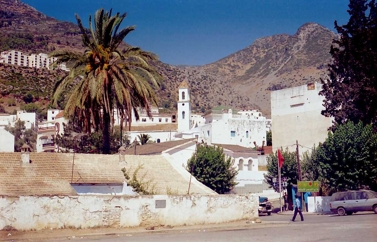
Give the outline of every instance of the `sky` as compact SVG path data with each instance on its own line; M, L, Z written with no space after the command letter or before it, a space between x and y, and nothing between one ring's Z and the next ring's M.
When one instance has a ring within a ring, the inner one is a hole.
M129 44L157 54L162 62L174 65L202 65L214 62L251 45L256 39L277 34L295 34L300 26L308 22L315 22L335 32L334 25L336 19L340 25L347 24L349 17L347 12L349 0L20 0L46 15L62 21L67 21L76 23L75 14L79 15L87 28L89 16L94 14L97 9L102 8L106 10L113 9L113 12L128 13L121 27L136 26L136 30L131 33L123 40Z

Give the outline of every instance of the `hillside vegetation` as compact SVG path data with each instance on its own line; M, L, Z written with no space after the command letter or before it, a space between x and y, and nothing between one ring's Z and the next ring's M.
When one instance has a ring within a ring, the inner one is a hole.
M257 40L249 46L216 62L201 66L175 66L160 62L153 63L165 78L158 93L161 107L171 110L176 110L177 88L182 81L186 80L190 87L193 112L203 113L219 105L228 106L240 109L260 109L268 118L270 114L270 91L304 84L317 81L327 75L327 65L330 59L329 51L332 41L336 36L333 32L315 23L307 23L300 27L294 35L280 34L262 38ZM55 50L67 48L73 50L82 51L81 39L78 28L75 24L56 20L17 0L0 0L1 9L0 14L0 50L16 49L29 53L49 53ZM54 71L40 70L7 66L0 64L0 78L1 96L6 97L10 96L20 97L31 91L38 99L48 100L53 84L62 73Z

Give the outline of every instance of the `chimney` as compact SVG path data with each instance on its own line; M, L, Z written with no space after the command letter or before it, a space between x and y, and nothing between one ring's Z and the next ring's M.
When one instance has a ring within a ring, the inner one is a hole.
M31 149L29 145L25 144L21 147L21 165L24 165L32 163L32 161L30 159L30 153Z

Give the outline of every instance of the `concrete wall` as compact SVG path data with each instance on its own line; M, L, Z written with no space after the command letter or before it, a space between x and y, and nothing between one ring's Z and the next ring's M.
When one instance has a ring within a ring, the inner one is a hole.
M55 196L49 197L35 197L31 196L19 197L0 197L0 229L9 226L19 230L34 230L47 229L70 228L112 227L125 227L167 225L175 226L216 223L220 223L245 219L252 219L258 216L258 196L250 196L234 195L199 196L175 196L158 195L154 196L140 196L136 197L122 196L87 196L59 197Z
M319 83L315 83L286 89L274 91L271 92L271 107L272 125L273 151L275 151L279 148L287 149L292 152L296 150L296 139L300 145L299 150L300 154L312 148L320 142L324 142L327 137L328 129L332 124L332 119L321 115L321 110L324 109L322 105L324 97L318 95L318 94L322 87Z

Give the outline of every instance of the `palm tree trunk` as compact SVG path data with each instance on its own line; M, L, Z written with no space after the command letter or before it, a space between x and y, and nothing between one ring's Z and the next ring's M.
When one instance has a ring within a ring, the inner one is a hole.
M110 125L111 121L110 114L104 110L103 119L104 123L103 132L103 144L102 153L105 154L110 154Z

